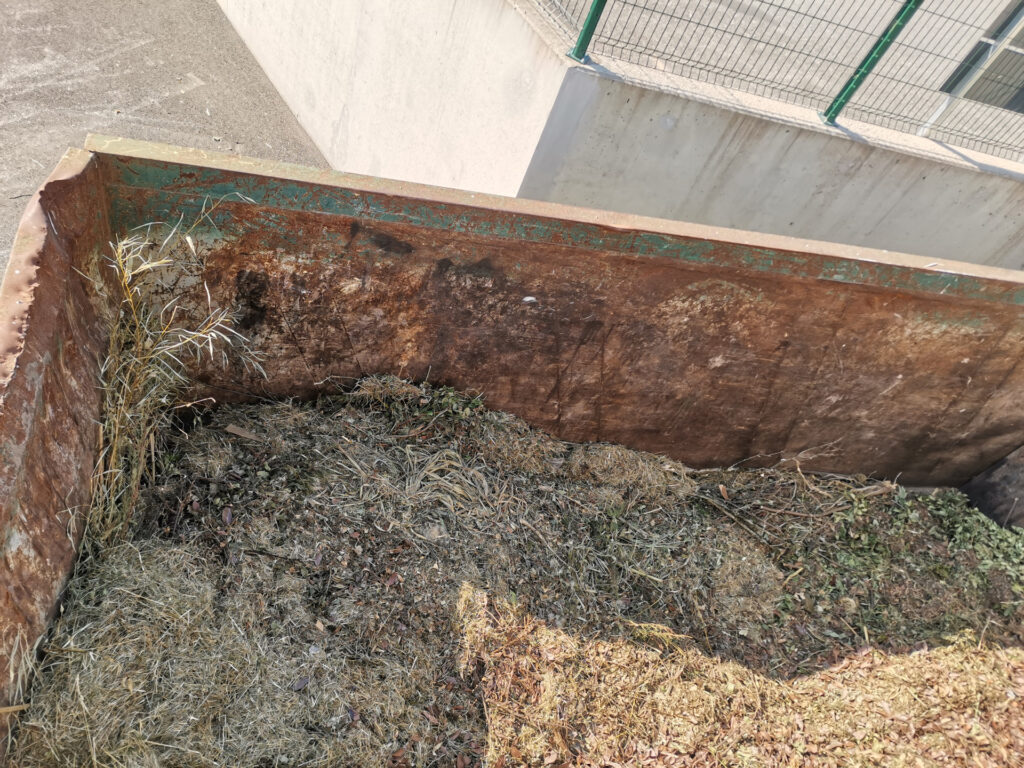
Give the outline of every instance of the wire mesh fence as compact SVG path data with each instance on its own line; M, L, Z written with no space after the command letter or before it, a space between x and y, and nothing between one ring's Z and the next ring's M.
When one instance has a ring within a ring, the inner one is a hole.
M662 71L817 109L827 108L904 5L904 0L609 0L590 46L591 52ZM1015 160L1024 160L1024 0L924 0L843 110L844 116ZM539 0L551 17L575 37L591 5L591 0Z

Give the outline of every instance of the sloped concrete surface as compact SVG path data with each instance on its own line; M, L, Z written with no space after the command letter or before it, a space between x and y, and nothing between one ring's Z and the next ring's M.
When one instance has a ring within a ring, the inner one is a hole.
M213 0L3 0L0 4L0 228L0 275L4 269L19 219L31 195L44 180L68 147L81 146L87 132L99 132L322 167L328 166Z

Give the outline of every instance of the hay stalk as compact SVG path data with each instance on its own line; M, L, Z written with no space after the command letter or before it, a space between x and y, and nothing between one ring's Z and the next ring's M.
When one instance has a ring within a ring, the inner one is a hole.
M212 307L208 288L203 284L207 302L204 315L192 322L195 312L184 312L178 295L161 304L157 296L163 284L179 285L181 276L201 274L202 262L191 234L195 226L183 232L177 224L161 242L150 238L151 228L116 241L108 258L119 306L110 334L107 356L101 368L103 407L100 429L100 451L93 479L83 547L86 554L131 536L134 512L144 474L154 466L157 434L167 425L174 409L192 405L185 398L189 384L186 365L190 358L198 363L206 355L213 361L219 356L226 362L226 348L236 347L247 365L259 365L245 338L233 328L228 309ZM147 451L153 459L147 464Z

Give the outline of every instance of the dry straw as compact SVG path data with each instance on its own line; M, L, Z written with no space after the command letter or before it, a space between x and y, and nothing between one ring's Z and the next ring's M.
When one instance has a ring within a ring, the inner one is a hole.
M269 403L218 407L206 425L157 445L157 481L144 484L136 512L137 538L110 548L71 584L68 609L55 626L14 753L18 766L223 766L728 765L1005 765L1024 748L1020 538L977 515L954 493L914 499L887 482L766 469L696 472L663 458L614 446L566 444L452 390L379 377L360 380L348 394L311 403Z
M233 327L229 309L213 307L209 292L202 280L204 254L195 237L221 202L205 200L192 226L185 227L182 218L169 226L153 222L110 244L111 251L100 266L106 273L90 277L98 291L111 293L114 299L107 353L101 367L102 412L99 424L99 455L91 483L90 504L84 515L84 529L76 571L88 568L90 560L108 547L131 538L135 528L135 512L144 475L153 473L159 435L169 422L174 409L191 405L185 399L189 384L187 370L190 359L198 361L205 356L227 362L228 352L243 365L259 367L258 357ZM11 666L11 685L19 702L34 672L37 648L29 648L25 637L19 637L10 657L19 661ZM25 709L21 703L0 714L9 715Z
M259 365L244 337L234 330L228 308L213 308L207 286L201 283L203 260L192 234L217 206L206 203L196 223L186 229L180 220L167 231L153 223L114 243L107 265L113 274L113 281L102 281L113 289L118 304L101 373L103 408L100 430L100 453L94 477L84 542L87 551L129 538L143 474L154 464L157 434L167 425L174 409L191 405L184 398L190 383L186 372L190 357L198 363L203 356L227 362L227 349L235 348L246 365ZM181 292L194 295L199 284L207 303L188 306ZM154 233L163 233L163 238L153 238ZM161 301L162 296L170 294L170 300Z

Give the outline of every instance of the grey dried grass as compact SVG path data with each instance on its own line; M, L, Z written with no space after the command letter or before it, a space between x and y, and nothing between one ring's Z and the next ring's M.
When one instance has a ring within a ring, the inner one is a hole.
M360 766L544 764L786 764L869 764L875 746L940 751L984 764L1019 746L1021 733L1020 538L996 529L953 494L915 500L887 482L768 469L695 472L667 459L614 446L566 444L452 390L373 376L336 399L219 408L205 427L171 438L157 454L158 477L139 498L138 540L117 545L72 583L66 612L57 623L16 744L16 764L24 766ZM891 722L877 713L888 702L898 703ZM932 690L943 674L953 681L949 692ZM901 679L921 710L894 687ZM887 727L901 744L881 742ZM937 650L910 655L922 643Z

